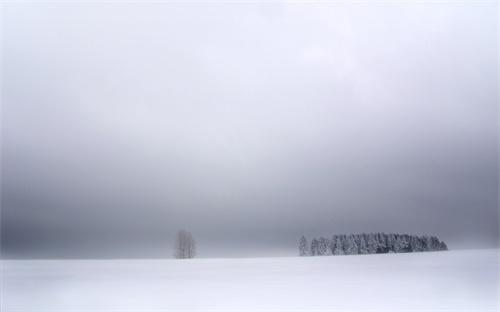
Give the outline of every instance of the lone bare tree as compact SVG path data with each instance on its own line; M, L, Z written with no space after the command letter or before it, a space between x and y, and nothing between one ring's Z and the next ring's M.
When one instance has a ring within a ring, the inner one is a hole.
M196 246L194 238L190 232L184 230L180 230L177 234L175 244L175 248L174 257L178 259L185 259L194 258L196 251Z

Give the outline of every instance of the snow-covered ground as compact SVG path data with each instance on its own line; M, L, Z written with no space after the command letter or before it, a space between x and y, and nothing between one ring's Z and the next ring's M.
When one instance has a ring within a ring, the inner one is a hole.
M2 275L1 312L30 312L39 311L50 312L111 311L115 312L186 311L417 311L498 311L499 250L476 250L472 251L460 251L354 256L227 259L161 260L17 260L2 261Z

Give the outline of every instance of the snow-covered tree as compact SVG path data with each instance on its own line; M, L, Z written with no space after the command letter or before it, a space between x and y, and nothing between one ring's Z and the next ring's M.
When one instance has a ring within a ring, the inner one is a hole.
M318 241L318 254L321 255L327 255L331 254L329 246L330 244L329 240L323 237L320 237Z
M319 255L318 250L318 240L315 238L314 237L311 241L310 250L310 255L314 256Z
M448 249L445 243L441 241L435 236L422 236L403 234L396 234L374 233L364 234L352 234L348 236L344 235L333 235L331 240L321 237L318 239L314 238L311 242L310 251L309 255L315 255L368 254L394 252L398 253L405 252L431 251L446 250Z
M350 255L352 255L357 254L359 249L354 235L350 235L348 236L347 236L345 244L345 254Z
M432 242L430 237L428 236L423 236L423 239L424 251L432 251Z
M441 241L439 245L439 250L445 251L449 249L448 248L447 245L443 242Z
M394 242L394 247L393 251L397 253L408 252L410 251L409 244L405 236L401 235L399 235L396 239L395 244Z
M364 236L362 235L360 235L359 238L359 249L358 253L361 254L368 254L368 247Z
M395 234L391 234L393 233L389 234L388 233L386 241L387 243L387 247L388 251L390 251L394 252L394 246L396 239L396 238Z
M379 233L376 235L377 239L377 253L387 253L389 250L387 246L387 235L384 233Z
M334 255L343 255L345 254L343 249L342 238L337 236L335 241L334 243L334 247L333 251L332 251Z
M307 256L309 253L309 249L307 240L305 236L302 236L299 241L299 255L302 256Z
M371 233L367 236L367 249L369 254L373 254L377 252L379 244L378 245L378 241L376 238L375 234Z
M433 236L426 236L424 246L425 244L425 250L428 251L432 251L447 250L446 243L440 241L439 240L437 237ZM446 248L446 249L442 249L445 248Z
M329 242L329 246L330 252L331 255L335 254L335 247L337 236L338 235L333 235Z
M414 252L419 252L424 251L424 246L423 241L420 237L416 236L411 236L410 239L410 243L409 241L411 251Z

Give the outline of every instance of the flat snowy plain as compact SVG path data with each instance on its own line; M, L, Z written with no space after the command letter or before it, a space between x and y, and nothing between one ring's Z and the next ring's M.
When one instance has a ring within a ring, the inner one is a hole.
M186 311L433 311L499 311L499 285L499 250L478 250L356 256L208 259L178 260L2 260L1 312L66 312L111 311L115 312Z

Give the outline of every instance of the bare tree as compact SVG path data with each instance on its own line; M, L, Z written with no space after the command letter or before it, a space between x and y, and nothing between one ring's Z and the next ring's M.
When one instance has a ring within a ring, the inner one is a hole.
M175 244L175 248L174 257L178 259L185 259L194 258L196 253L196 246L194 238L190 232L184 230L180 230L177 234Z

